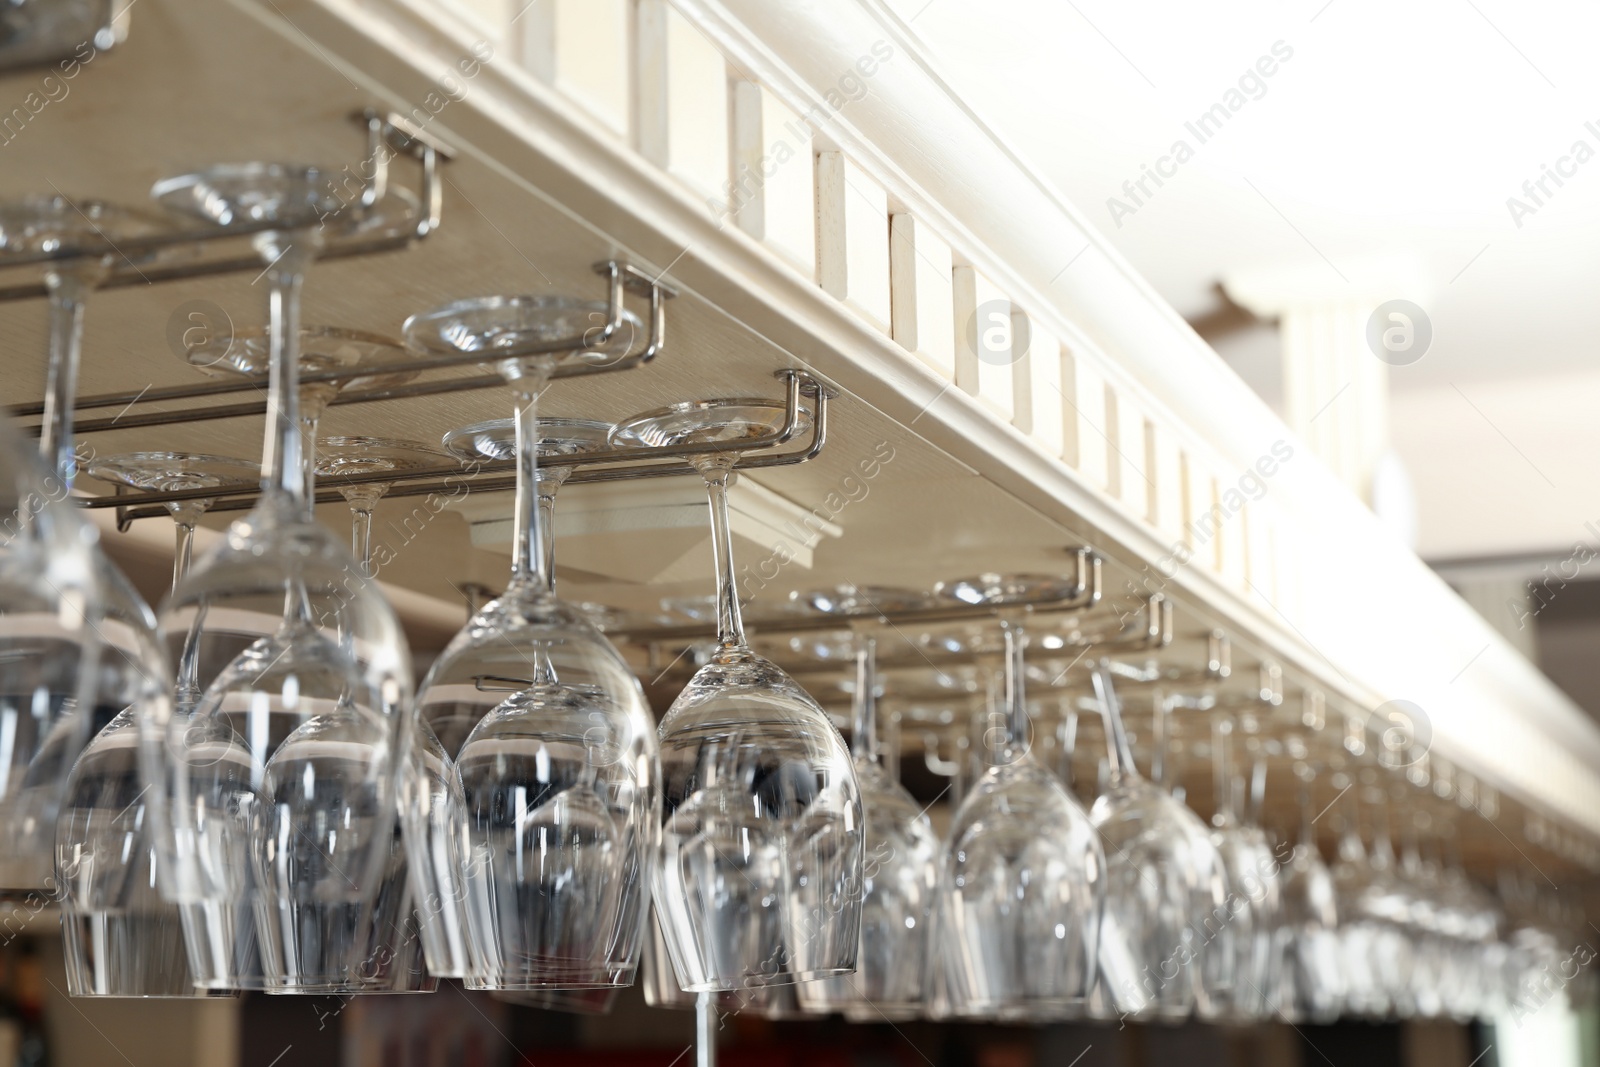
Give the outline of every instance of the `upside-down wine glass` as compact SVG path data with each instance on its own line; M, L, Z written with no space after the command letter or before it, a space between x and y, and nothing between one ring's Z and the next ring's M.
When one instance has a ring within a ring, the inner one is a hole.
M300 289L327 233L405 226L414 207L401 198L349 206L327 171L271 164L218 166L157 184L152 194L171 209L222 227L263 222L275 226L252 237L269 283L267 424L260 499L170 595L161 616L167 646L181 649L207 625L207 618L248 620L265 632L190 699L184 693L166 723L147 717L142 736L146 780L158 812L168 896L186 906L191 964L201 985L300 993L342 992L363 981L370 966L371 913L392 860L397 781L410 741L411 657L397 618L376 587L364 580L343 544L313 519L300 409Z
M925 810L880 763L877 730L876 640L869 634L857 635L856 674L852 696L853 724L851 744L865 819L866 866L864 870L860 947L855 975L797 984L800 1004L809 1012L840 1012L856 1022L915 1018L920 1011L929 955L929 931L937 881L939 842ZM825 598L812 598L815 608Z
M299 327L298 352L298 374L310 375L380 366L394 366L410 354L398 340L378 334L342 327L316 325ZM223 378L257 377L270 372L271 348L270 327L259 326L207 334L184 349L184 360L209 376ZM406 383L417 375L411 370L390 370L336 381L317 381L298 385L299 417L303 432L300 459L308 478L318 473L341 473L318 461L319 421L329 405L344 391L387 388Z
M342 391L387 388L409 382L416 373L402 368L333 381L314 381L299 385L299 411L307 498L314 501L317 474L367 473L412 467L426 461L416 453L440 455L427 445L362 437L319 438L320 417ZM328 986L327 992L425 992L434 990L437 981L422 966L417 936L409 929L411 902L404 845L397 825L392 849L372 912L372 942L349 987ZM397 340L369 332L334 326L301 326L298 365L302 376L398 364L410 354ZM271 336L267 327L252 327L219 333L208 333L185 347L184 360L212 377L256 377L270 370ZM370 520L372 507L390 486L381 482L341 488L355 516L352 551L361 567L350 581L371 578ZM325 442L334 452L325 458L319 450ZM286 603L286 612L297 609Z
M1333 869L1337 898L1341 959L1345 980L1344 1012L1348 1014L1375 1018L1408 1016L1414 1009L1413 991L1409 987L1413 963L1410 940L1403 925L1410 901L1394 874L1394 859L1388 833L1383 791L1371 783L1375 768L1362 768L1346 802L1351 810L1344 815L1339 841L1339 858ZM1361 824L1363 804L1372 811L1374 826L1370 850L1362 841Z
M424 945L431 971L464 978L470 966L468 951L470 925L464 877L467 854L465 802L453 757L479 720L503 698L501 686L473 682L472 696L448 706L434 706L419 718L421 764L416 764L406 803L414 833L426 826L428 839L412 852L426 857L427 868L415 866L419 894L428 893L433 922L424 924ZM455 429L445 435L441 447L470 473L484 463L516 458L517 429L515 419L499 419ZM606 448L612 424L590 420L550 418L537 421L539 456L572 455ZM535 474L546 565L554 593L554 494L573 470L567 466L537 466ZM588 1014L604 1002L607 989L577 990L546 987L504 993L522 1003ZM593 622L592 612L579 608Z
M818 703L776 665L754 653L746 642L736 584L728 506L738 443L773 437L789 422L787 405L763 399L730 398L681 403L635 416L615 428L614 443L645 447L688 445L720 446L689 458L707 485L719 606L717 646L671 706L660 727L666 808L653 893L663 937L682 988L695 993L838 977L855 970L859 948L864 836L859 785L843 737ZM804 416L789 428L802 433L810 419Z
M57 871L67 892L61 903L67 990L73 996L132 997L204 997L227 991L197 989L188 965L180 907L161 898L157 881L158 868L149 803L140 782L138 762L138 722L132 707L122 710L90 740L73 767L63 811L57 825ZM241 460L179 452L142 452L97 459L86 466L91 477L143 490L168 491L213 489L226 484L247 485L259 469ZM175 524L174 587L188 568L195 524L213 501L202 499L168 502Z
M371 948L359 980L344 993L425 993L437 990L439 976L426 967L426 944L450 937L454 910L419 893L418 886L432 883L411 877L411 867L428 860L413 860L407 850L402 821L397 819L391 854L371 917ZM447 457L443 449L413 441L357 435L316 438L316 476L399 474L435 466ZM368 482L338 487L352 511L351 551L365 579L375 579L371 523L374 507L392 487L393 482ZM435 754L419 723L411 736L411 765L432 763ZM398 375L383 374L356 379L352 384L397 384ZM314 436L316 419L303 419L309 438ZM401 808L410 800L406 784L402 783ZM450 976L461 977L459 967Z
M1277 970L1279 994L1271 1001L1290 1023L1311 1022L1325 1024L1337 1018L1344 994L1338 935L1338 914L1334 878L1321 856L1315 834L1311 789L1317 775L1301 751L1293 766L1297 785L1299 817L1298 839L1281 875L1281 917L1275 937L1279 961Z
M955 1014L1020 1019L1060 1018L1080 1013L1093 988L1106 888L1107 860L1087 815L1050 769L1032 754L1021 612L1005 612L1004 728L986 733L993 763L970 788L953 818L941 873L939 912L942 963L951 1007ZM1004 608L1010 604L1072 595L1057 578L985 575L940 585L938 593L966 602Z
M29 462L13 469L5 489L16 492L6 529L7 607L22 624L8 630L0 663L0 714L7 743L0 773L0 890L45 891L52 869L55 824L67 776L84 743L112 716L134 701L160 699L160 676L139 661L152 650L153 615L131 587L100 552L91 526L65 517L72 509L58 506L69 493L76 466L73 416L86 301L111 268L119 242L157 234L168 228L161 219L116 205L55 195L0 204L0 254L66 256L47 261L43 278L49 297L48 379L39 447L44 471ZM119 654L99 655L103 629L124 635Z
M340 435L319 439L316 450L317 475L327 477L391 473L399 474L438 466L449 456L443 449L416 441L360 435ZM352 515L352 533L351 552L368 578L374 577L371 523L375 507L391 488L393 483L385 481L338 486L338 490L350 507Z
M1239 726L1226 712L1213 718L1211 748L1216 801L1211 838L1221 860L1228 891L1226 912L1209 922L1204 973L1211 1009L1218 1017L1246 1021L1263 1018L1272 1010L1273 939L1281 907L1278 862L1263 830L1246 819L1246 790L1244 777L1235 770L1235 734Z
M592 988L631 984L637 966L659 806L659 767L653 722L640 684L620 654L580 611L555 597L538 484L540 426L535 407L554 370L561 364L610 361L628 350L631 330L593 331L593 315L605 320L605 304L553 297L491 297L461 301L408 319L404 333L412 345L437 352L478 353L496 365L516 393L514 453L517 461L512 578L505 592L476 613L436 660L423 684L418 709L456 765L460 801L418 783L414 797L461 803L465 816L464 865L457 878L465 893L469 935L468 986L487 989ZM425 806L408 806L408 837L421 850L435 833ZM639 322L624 312L624 323L636 330Z
M1206 994L1201 977L1205 930L1226 915L1226 885L1221 861L1203 822L1179 800L1146 780L1135 767L1108 661L1102 660L1091 673L1102 715L1107 746L1106 786L1089 813L1104 842L1108 867L1105 918L1100 949L1100 971L1111 1005L1120 1013L1177 1021L1204 1005Z
M92 701L84 708L93 735L79 752L79 729L59 728L47 736L33 768L54 780L57 764L70 766L64 800L56 821L56 886L67 922L75 922L80 914L124 913L137 897L156 898L146 845L143 795L137 772L137 717L163 713L167 670L156 635L154 615L127 579L98 551L92 560L104 598L98 630L102 646ZM77 472L74 421L85 297L110 266L110 253L50 270L46 280L52 303L51 348L41 453L67 492ZM143 929L113 920L111 932L123 943L98 946L94 961L106 969L133 969L115 978L137 993L147 984L156 992L184 991L182 967L173 975L171 947L182 950L182 941L158 936L177 932L176 921ZM122 212L102 206L97 211L138 234L142 222L128 227ZM68 233L81 224L75 220L64 228ZM150 972L138 970L148 960Z

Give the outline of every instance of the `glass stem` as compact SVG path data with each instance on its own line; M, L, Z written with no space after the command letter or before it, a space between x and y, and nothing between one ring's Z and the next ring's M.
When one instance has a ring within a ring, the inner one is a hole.
M312 414L307 412L303 397L300 407L300 420L302 441L300 460L303 472L303 491L307 504L308 514L314 509L315 501L317 466L317 444L320 419L319 414Z
M1232 778L1232 742L1233 724L1227 716L1217 716L1212 725L1212 752L1216 811L1213 820L1213 825L1220 827L1234 825L1236 818L1233 801Z
M195 527L195 517L178 511L174 516L176 536L172 585L175 590L189 569L192 557L192 546Z
M1007 622L1004 627L1007 660L1004 677L1008 735L1008 762L1020 757L1027 749L1030 723L1026 697L1024 651L1026 643L1025 635L1019 622Z
M555 593L555 575L554 562L555 540L554 511L556 492L565 479L565 475L571 468L549 468L537 484L537 503L546 574L546 587L551 594Z
M1074 787L1074 774L1073 765L1078 725L1078 711L1071 704L1069 699L1063 698L1061 703L1062 707L1062 719L1059 729L1060 770L1059 775L1064 786L1070 793Z
M372 577L371 566L372 551L371 530L373 511L369 506L352 507L352 553L359 562L363 576Z
M723 649L744 648L745 636L737 593L727 494L734 475L731 469L731 459L718 457L715 461L707 463L701 470L708 492L718 600L718 641Z
M1264 804L1268 769L1268 763L1264 757L1258 756L1252 765L1248 806L1244 809L1242 817L1246 824L1252 827L1260 828Z
M1108 784L1113 787L1138 779L1138 772L1134 764L1118 700L1108 664L1103 661L1092 671L1092 679L1102 714L1107 747L1108 771Z
M266 272L269 283L269 387L263 467L263 489L285 496L299 518L310 521L311 501L306 494L307 478L300 408L299 366L300 352L300 295L305 272L311 258L311 242L297 233L262 242L261 253L272 261ZM280 239L290 241L278 251Z
M69 266L50 271L46 277L50 309L48 379L40 443L41 455L54 473L70 488L76 469L74 433L74 412L86 299L93 286L88 277Z
M537 402L547 381L547 372L536 368L514 381L518 404L515 415L517 472L514 519L514 536L512 579L514 584L531 585L542 592L551 589L551 574L538 491L538 439Z
M1308 850L1313 849L1315 841L1311 805L1312 798L1309 769L1297 763L1295 770L1300 783L1298 793L1298 799L1300 811L1300 825L1299 844Z
M198 679L199 643L207 610L207 602L203 599L198 602L195 621L186 634L180 653L175 676L175 699L179 708L185 710L197 703L201 695ZM173 512L176 534L173 583L174 591L188 571L192 558L193 538L196 521L203 507L192 503L180 506Z
M874 762L879 758L876 725L876 705L875 638L864 635L860 637L856 653L856 685L853 703L853 721L852 744L853 755L858 759Z
M1167 777L1170 765L1169 754L1169 704L1165 695L1158 690L1154 693L1152 715L1152 738L1151 779L1165 791L1172 792L1172 787Z

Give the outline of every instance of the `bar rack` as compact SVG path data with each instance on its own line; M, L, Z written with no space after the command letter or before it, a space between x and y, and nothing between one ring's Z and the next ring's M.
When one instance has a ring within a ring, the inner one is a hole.
M652 448L616 448L587 453L539 457L541 467L576 467L568 482L593 482L690 475L697 473L682 457L727 451L741 452L735 470L746 470L802 464L821 454L827 442L829 400L837 394L805 372L784 368L774 374L785 383L785 418L781 428L762 437L724 444L694 444ZM384 498L508 491L515 488L515 460L425 467L403 472L385 472L319 477L316 502L327 503L342 501L341 488L382 483L391 485ZM82 508L117 508L119 529L124 530L137 519L169 515L166 504L201 499L214 501L207 511L248 510L260 495L257 485L240 483L201 489L141 492L120 491L111 495L74 499ZM811 423L810 438L794 448L774 452L801 432L804 415ZM372 374L370 367L359 374Z
M200 226L176 223L167 231L113 241L101 233L100 240L48 250L0 252L0 271L33 266L41 277L0 286L0 302L44 298L49 294L41 275L53 264L94 258L113 261L96 288L106 289L233 273L260 272L262 264L254 250L227 247L258 234L286 228L281 222L264 221L225 226ZM414 200L414 218L409 225L373 233L331 234L318 258L322 260L371 255L403 249L433 233L439 226L444 184L438 164L455 156L454 150L399 114L366 107L350 116L367 131L366 168L372 176L359 179L359 195L339 211L357 208L356 219L389 196L389 162L397 155L417 159L420 170L418 190L394 194L401 203Z
M857 625L919 626L937 623L991 620L1011 611L1030 614L1063 613L1085 610L1102 600L1102 559L1090 548L1076 547L1069 550L1072 556L1072 592L1061 598L1011 601L1005 604L970 604L953 600L946 604L911 610L800 613L747 617L744 623L752 635L761 636L778 633L813 633L848 630ZM642 627L608 626L607 635L640 643L697 640L716 636L715 622L709 620L678 625ZM1163 615L1170 630L1170 602L1158 594L1147 599L1146 604L1165 603L1164 615L1157 611L1146 616ZM1155 632L1162 632L1158 621Z
M560 339L547 343L483 352L438 354L380 364L307 373L299 378L301 386L355 380L395 374L415 375L430 371L472 367L535 355L580 351L610 337L624 326L624 292L640 294L649 300L649 335L644 347L611 360L568 365L554 369L550 377L560 379L631 369L654 360L665 348L665 301L676 297L677 290L623 259L595 263L594 272L606 278L606 325L596 328L594 337ZM90 433L263 415L267 408L264 400L217 406L196 406L166 411L128 413L127 409L140 405L262 391L267 384L265 375L240 376L236 379L80 397L74 413L110 408L122 409L116 417L79 420L74 429L79 436ZM330 402L330 407L502 387L506 380L501 374L485 374L338 393ZM13 418L39 417L43 411L42 401L9 408ZM187 499L210 498L205 491ZM38 426L29 426L25 432L38 433Z

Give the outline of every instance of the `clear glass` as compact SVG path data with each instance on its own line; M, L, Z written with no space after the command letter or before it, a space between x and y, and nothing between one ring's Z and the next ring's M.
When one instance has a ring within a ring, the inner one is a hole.
M158 813L165 893L185 907L191 962L200 985L304 993L339 992L360 984L386 985L387 959L372 946L373 906L394 879L396 782L411 744L411 669L408 647L393 611L339 541L312 519L300 406L300 289L325 235L388 221L383 200L374 211L344 200L326 172L269 164L225 166L160 183L152 194L169 207L223 227L262 219L283 227L254 237L268 291L269 394L262 495L257 504L188 575L162 608L162 635L180 665L177 699L168 722L148 720L141 737L143 771ZM183 666L206 627L271 629L213 676L187 675Z
M986 731L994 762L970 788L953 818L941 876L939 914L943 976L951 1010L955 1015L1037 1020L1082 1014L1096 980L1096 963L1107 888L1107 860L1089 817L1052 772L1031 754L1031 730L1025 694L1024 637L1015 621L1007 625L1003 729ZM978 584L967 581L950 586L958 597ZM1005 602L1006 592L973 602Z
M219 991L197 989L188 962L179 907L161 898L156 881L157 861L149 803L139 777L136 697L126 693L102 700L103 705L129 704L92 738L72 768L67 800L57 825L57 873L66 892L61 904L68 992L74 996L133 997L188 997L213 995ZM186 453L149 452L106 457L90 462L90 476L144 490L190 490L251 481L258 469L240 460ZM129 647L116 650L134 671L165 684L166 664L156 637L154 617L145 609L140 623L117 628ZM205 499L168 504L177 530L174 583L186 572L194 525L211 501Z
M166 790L172 897L194 907L196 970L205 984L320 992L346 987L361 975L367 956L366 912L377 897L390 861L397 764L403 756L410 681L409 655L396 618L376 590L364 583L340 541L316 525L289 492L273 490L199 563L163 608L163 632L181 662L193 630L236 613L262 625L277 616L274 632L254 642L215 677L194 676L197 689L182 690L158 750L157 785Z
M418 784L413 797L443 814L460 802L465 826L460 884L466 899L469 987L494 989L589 988L631 984L636 971L647 900L648 872L659 820L659 767L653 721L642 688L620 654L581 612L553 595L547 496L559 482L552 476L541 495L538 458L542 430L535 405L556 365L609 358L627 338L588 334L597 347L531 354L527 350L584 337L604 305L550 298L491 298L462 302L408 319L404 333L413 347L436 351L490 353L517 395L514 435L458 433L447 445L483 456L516 456L517 470L512 578L505 592L478 611L438 657L422 686L419 715L452 760L461 792ZM419 806L407 810L408 834L419 850L438 834Z
M1411 901L1394 873L1394 859L1386 827L1377 830L1370 851L1361 839L1358 810L1345 818L1340 835L1338 860L1333 869L1339 920L1338 932L1345 993L1344 1014L1369 1018L1406 1017L1415 1012L1415 992L1410 986L1414 964L1412 942L1406 925ZM1363 787L1352 786L1350 804L1354 807Z
M1275 938L1279 953L1277 1009L1291 1022L1331 1023L1338 1017L1344 996L1344 972L1341 966L1336 891L1332 873L1322 859L1316 842L1310 796L1311 771L1302 765L1295 769L1300 782L1300 832L1294 851L1281 872L1281 915Z
M81 698L76 722L49 729L28 773L33 781L54 783L68 766L64 801L53 824L55 839L55 895L61 902L68 954L69 987L111 995L186 995L193 989L181 961L182 940L173 940L177 917L157 899L149 857L147 820L137 770L137 716L163 713L167 669L156 638L154 614L115 567L92 547L89 562L101 594L101 617L94 627L102 645L97 667L79 677L91 687ZM51 310L48 376L40 450L64 496L78 471L73 422L87 297L104 276L117 241L159 232L165 224L135 211L95 202L77 203L59 195L0 207L0 245L7 249L77 253L79 258L53 264L44 274ZM156 922L140 921L154 911Z
M151 451L115 455L93 459L86 470L91 477L137 490L169 492L212 489L223 485L253 486L259 483L260 464L232 458L185 452ZM177 541L174 556L173 586L188 572L192 558L193 533L198 520L212 504L212 499L203 499L167 503L176 527Z
M866 861L862 891L860 947L855 975L797 984L800 1005L809 1012L841 1012L849 1019L865 1022L914 1018L920 1013L925 978L929 965L929 936L941 846L925 810L881 764L877 735L876 641L868 635L857 639L851 746L865 815ZM835 610L851 612L840 600Z
M435 720L425 712L419 718L419 737L403 802L407 832L412 835L411 855L415 891L425 906L422 915L423 943L430 971L448 977L466 977L471 968L466 859L471 853L463 788L451 752L447 752L433 729L437 723L457 751L471 729L501 698L497 695L482 695L475 681L471 698L452 709L434 705ZM461 428L445 434L442 448L468 471L485 461L516 458L516 420L501 419ZM611 427L609 423L567 419L541 419L537 426L539 455L570 454L606 447ZM553 577L553 510L555 493L565 477L565 468L540 467L535 470L546 554ZM572 995L589 1004L589 996L569 990L524 990L528 997ZM479 605L470 612L476 618L485 605Z
M1108 865L1105 918L1100 949L1100 971L1109 1005L1121 1014L1176 1021L1209 1008L1200 972L1207 933L1227 920L1227 888L1221 860L1204 823L1180 801L1142 777L1135 767L1108 663L1101 662L1092 674L1102 713L1107 743L1106 783L1089 814L1104 843Z
M160 181L152 188L151 197L176 217L224 228L271 224L275 229L258 235L258 245L277 245L279 234L294 234L315 253L325 237L398 235L413 230L418 208L413 197L406 189L352 182L349 168L333 170L312 166L266 162L220 164Z
M115 631L116 649L138 649L138 635L123 631L148 626L149 610L99 552L93 529L64 504L77 468L72 421L84 318L89 295L104 276L118 240L161 232L165 221L121 206L57 195L0 203L0 253L68 253L77 258L51 262L43 272L49 299L49 365L39 463L8 433L4 446L0 507L6 517L4 542L0 547L0 605L6 624L0 654L0 736L6 739L0 765L0 891L58 896L53 874L56 819L69 773L85 742L132 699L159 699L159 678L141 680L127 656L99 653L103 630Z
M798 993L820 982L769 983L715 992L696 993L684 990L679 984L656 913L652 907L648 924L649 934L641 957L640 978L646 1004L652 1008L693 1011L703 1015L708 1008L712 1017L746 1014L777 1020L795 1020L808 1017L800 1003Z
M362 473L416 467L431 457L442 460L442 451L423 444L362 437L319 438L318 426L323 412L341 391L394 387L415 378L414 371L393 370L336 381L304 383L298 387L301 455L307 499L313 499L316 474ZM421 947L408 925L412 922L412 902L403 840L397 827L382 886L374 902L370 938L354 984L327 992L431 992L437 981L424 972ZM298 366L300 375L401 364L409 353L397 340L368 332L328 326L300 327ZM207 335L185 348L185 361L213 376L258 376L271 370L271 332L267 326ZM373 507L390 486L379 483L349 487L342 491L354 513L352 553L358 561L357 578L374 578L371 565L370 522ZM269 990L298 991L296 984L279 989L269 982ZM355 953L358 938L343 933ZM333 451L324 457L319 448L326 442Z
M1225 716L1218 716L1213 723L1211 748L1217 801L1211 838L1221 860L1228 889L1225 914L1206 929L1208 940L1203 974L1210 1008L1218 1018L1244 1022L1267 1018L1274 1011L1274 937L1281 910L1279 875L1280 864L1264 831L1246 819L1245 778L1235 772L1234 746L1235 723Z
M745 640L736 588L727 500L736 455L727 451L705 453L693 460L708 488L718 600L718 645L669 709L660 726L665 798L664 826L653 894L666 945L682 989L702 993L813 980L854 972L859 951L864 837L859 783L842 736L816 701L774 664L752 652ZM785 406L761 399L723 399L679 404L633 417L617 427L612 440L621 446L654 447L684 444L734 444L775 433L785 422Z
M441 448L414 441L358 435L344 435L320 438L316 450L317 476L365 475L409 472L444 465L449 455ZM371 482L338 488L352 511L352 554L360 564L364 575L375 578L372 555L371 526L374 508L392 487L392 482Z

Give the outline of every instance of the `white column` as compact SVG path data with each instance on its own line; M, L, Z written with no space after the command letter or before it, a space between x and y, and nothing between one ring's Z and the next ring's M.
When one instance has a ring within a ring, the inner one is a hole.
M1389 447L1389 369L1391 362L1409 361L1404 355L1380 354L1369 344L1369 322L1380 304L1402 298L1424 306L1426 289L1416 264L1401 257L1339 264L1344 280L1324 261L1237 272L1223 279L1229 297L1261 318L1279 321L1286 421L1320 459L1365 502L1374 503L1374 477Z

